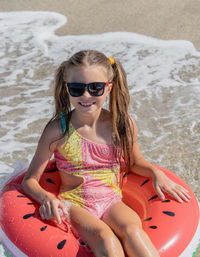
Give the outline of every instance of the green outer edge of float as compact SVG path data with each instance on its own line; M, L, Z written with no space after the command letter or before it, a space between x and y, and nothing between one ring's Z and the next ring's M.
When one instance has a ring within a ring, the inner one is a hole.
M195 257L197 253L198 249L200 249L200 241L199 242L196 249L193 253L192 257ZM200 202L198 200L199 208L200 210ZM200 238L198 239L200 240Z
M3 247L5 256L8 257L13 257L10 253L4 246L0 241L0 245Z
M196 255L198 250L200 246L200 242L197 247L195 252L193 253L192 257L196 257L194 256Z

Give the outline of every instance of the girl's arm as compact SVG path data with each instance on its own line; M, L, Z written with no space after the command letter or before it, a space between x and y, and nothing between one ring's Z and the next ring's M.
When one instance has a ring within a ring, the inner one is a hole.
M53 124L49 124L44 130L41 136L34 156L26 173L22 182L22 188L26 194L41 204L40 211L41 217L45 219L49 219L55 217L59 224L61 222L60 217L58 210L60 206L65 213L64 207L60 201L51 193L46 191L40 186L39 181L41 177L48 162L57 146L57 143L50 143L55 141L58 133L58 128L55 122ZM51 150L50 148L51 145Z
M163 200L165 197L162 191L163 191L171 195L177 200L182 203L182 200L189 201L190 197L187 190L180 185L177 184L165 175L165 173L157 168L149 162L145 160L140 151L138 142L137 133L137 128L135 123L132 117L130 117L131 121L131 125L133 133L134 133L133 144L131 151L132 151L131 160L131 171L139 175L152 178L154 188L159 197Z
M144 158L140 151L139 145L138 142L138 133L137 128L135 122L131 116L130 119L133 136L133 145L131 149L132 154L131 155L131 171L139 175L152 178L154 173L156 170L156 168L150 163L146 160Z

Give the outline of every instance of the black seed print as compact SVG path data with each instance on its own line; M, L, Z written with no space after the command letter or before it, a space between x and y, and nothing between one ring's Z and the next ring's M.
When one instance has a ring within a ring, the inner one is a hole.
M35 215L35 213L29 213L31 214L27 214L23 216L23 219L27 219Z
M46 181L50 183L55 184L55 182L49 178L47 178Z
M26 196L22 195L17 195L17 197L22 198L26 198Z
M83 241L79 244L84 245L85 245L85 243Z
M123 174L123 178L130 174L130 172L126 172Z
M40 231L44 231L47 227L48 226L45 226L41 228L40 227Z
M157 229L157 226L148 226L153 229Z
M52 173L57 171L57 169L51 169L53 170L44 171L44 173Z
M58 249L62 249L64 246L66 242L66 240L64 240L60 242L57 246Z
M27 203L27 205L34 205L34 203Z
M158 196L159 195L155 195L148 200L149 201L150 201L157 198Z
M149 182L151 180L149 179L145 180L140 186L142 186Z
M172 217L176 215L175 214L174 212L167 211L163 211L163 213L167 215Z
M152 220L152 217L150 217L146 219L143 221L148 221Z
M163 200L165 201L161 201L164 202L170 202L170 200Z

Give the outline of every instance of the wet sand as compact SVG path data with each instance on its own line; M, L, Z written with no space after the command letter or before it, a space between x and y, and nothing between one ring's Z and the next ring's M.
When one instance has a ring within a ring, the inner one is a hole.
M157 0L140 1L124 0L119 1L113 0L108 1L104 0L74 0L57 0L56 2L52 0L45 0L41 1L37 0L32 1L28 0L1 0L0 7L0 11L18 11L22 10L49 11L58 12L67 16L68 20L68 23L57 31L58 34L66 34L70 35L83 34L92 34L115 31L124 31L133 32L166 40L188 40L192 42L198 50L200 48L200 35L199 31L200 25L200 1L192 0L169 0L165 1Z

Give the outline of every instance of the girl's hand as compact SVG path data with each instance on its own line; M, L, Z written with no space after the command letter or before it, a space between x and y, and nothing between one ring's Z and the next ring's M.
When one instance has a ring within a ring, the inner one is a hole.
M43 201L39 209L40 214L42 219L46 219L48 220L54 218L55 218L58 223L61 224L61 219L62 213L68 215L67 209L64 204L64 203L60 201L60 200L53 196L49 199L47 199Z
M161 170L155 169L153 175L153 185L155 190L159 197L163 200L165 199L163 192L165 192L172 196L173 197L178 201L181 203L184 201L188 202L191 197L190 196L185 188L178 184L177 184L173 181L163 172Z

